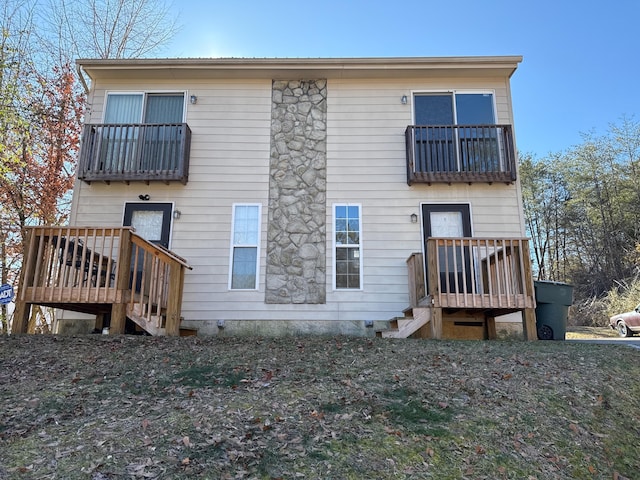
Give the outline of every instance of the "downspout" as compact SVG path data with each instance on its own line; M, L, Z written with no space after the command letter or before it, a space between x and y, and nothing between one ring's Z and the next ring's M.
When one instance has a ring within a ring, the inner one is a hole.
M76 65L76 69L78 76L79 79L81 83L82 84L86 94L89 95L90 91L85 79L83 75L81 65L77 64Z

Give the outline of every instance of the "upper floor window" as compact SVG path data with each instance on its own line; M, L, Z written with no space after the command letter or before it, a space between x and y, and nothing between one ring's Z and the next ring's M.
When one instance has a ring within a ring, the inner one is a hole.
M111 124L157 124L162 123L175 124L183 122L184 114L184 93L108 93L104 117L104 123Z
M360 205L343 205L334 205L334 242L335 246L334 265L334 270L335 274L334 279L336 289L361 289L362 285L361 240L361 209Z
M415 94L414 101L415 125L437 125L441 126L454 125L486 125L495 124L493 93L465 93L451 92L449 93L435 93Z

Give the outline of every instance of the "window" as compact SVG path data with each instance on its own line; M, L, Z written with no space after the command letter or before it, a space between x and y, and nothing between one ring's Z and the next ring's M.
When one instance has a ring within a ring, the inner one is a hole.
M259 258L258 251L260 239L261 204L237 204L233 205L231 251L230 288L236 290L253 290L258 288L258 262Z
M495 125L494 100L492 93L475 93L444 92L417 94L414 98L414 106L415 122L417 126L416 137L417 167L423 171L458 172L493 172L503 170L500 139L502 135L501 127Z
M183 122L184 98L184 93L108 93L104 119L104 123L115 124L137 124L141 123L156 124L163 123L174 124Z
M335 274L334 279L336 289L361 289L362 270L361 253L361 207L358 205L334 205L334 227L335 259L334 270Z
M112 172L145 172L177 169L181 155L182 124L184 115L184 93L153 93L119 92L108 94L105 109L101 137L101 169Z
M436 125L440 126L457 125L481 125L494 124L495 120L493 100L493 93L457 93L416 94L414 99L415 121L416 125Z

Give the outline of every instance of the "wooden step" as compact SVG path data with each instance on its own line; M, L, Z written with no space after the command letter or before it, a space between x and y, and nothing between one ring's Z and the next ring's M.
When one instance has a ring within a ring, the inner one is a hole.
M416 307L412 309L405 310L405 316L411 311L412 316L396 317L389 321L389 329L385 330L377 331L376 336L384 338L407 338L413 335L417 335L421 338L429 338L428 329L423 328L428 324L431 318L431 308L425 307Z

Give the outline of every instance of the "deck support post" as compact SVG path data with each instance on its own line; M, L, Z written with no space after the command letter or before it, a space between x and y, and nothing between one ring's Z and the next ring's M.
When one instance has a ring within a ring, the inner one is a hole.
M132 273L131 266L131 255L132 251L131 238L131 231L125 228L121 233L119 254L117 262L119 266L118 272L115 284L117 290L123 292L128 291ZM113 303L111 314L110 334L123 334L125 330L126 314L126 298L122 298L119 303Z
M524 339L528 341L534 341L538 340L537 335L536 322L535 309L531 308L526 308L528 309L524 309L522 319L523 317L523 329Z
M103 328L104 328L104 313L100 313L96 315L96 319L94 325L94 331L97 333L101 333Z
M13 317L12 327L11 332L13 334L22 334L27 333L30 316L31 308L32 304L21 301L17 301L15 305L15 309Z
M180 336L180 318L184 280L184 269L179 263L174 263L170 266L169 275L169 293L167 302L167 306L165 331L167 336Z
M496 324L495 317L491 316L487 316L486 318L485 316L486 333L488 341L489 340L495 340L497 337Z
M110 325L109 334L123 334L125 330L126 314L126 304L122 303L112 304L111 321Z
M442 313L442 308L434 307L431 321L431 339L442 339L443 328L442 321L443 318Z

